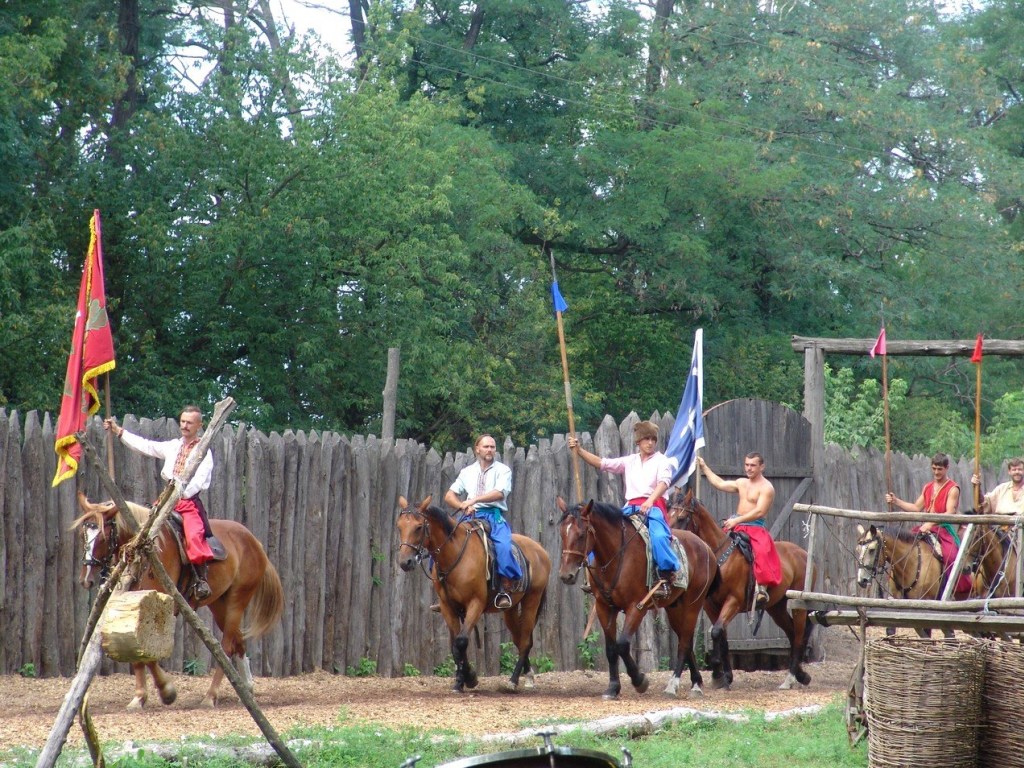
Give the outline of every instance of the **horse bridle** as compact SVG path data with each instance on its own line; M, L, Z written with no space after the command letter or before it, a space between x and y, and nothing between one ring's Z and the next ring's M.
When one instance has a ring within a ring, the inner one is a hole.
M400 515L412 515L422 520L423 529L421 535L421 542L418 546L404 541L400 542L400 547L408 547L416 551L415 560L419 565L428 556L432 558L437 569L437 579L442 582L456 568L466 551L472 532L468 533L454 562L447 571L442 571L438 563L438 556L441 550L452 538L458 526L457 524L453 530L435 550L429 550L422 542L429 540L430 524L429 518L417 509L401 510Z
M677 522L683 521L683 530L699 535L699 527L693 518L694 506L694 501L670 506L670 510L680 510L686 514L675 518ZM722 567L735 550L737 546L737 541L731 531L727 536L726 541L713 550L718 567Z
M118 536L116 519L112 517L103 522L102 526L91 520L82 523L84 544L84 550L81 565L84 567L99 568L101 579L105 578L110 568L111 563L118 554ZM104 559L100 560L94 556L96 540L103 534L107 542L107 553ZM93 536L89 534L95 532Z
M590 521L586 521L587 529L586 536L584 540L584 552L579 552L575 550L563 550L564 553L581 555L581 564L577 569L585 566L590 574L592 588L599 590L608 605L616 606L611 595L618 581L625 563L624 553L632 538L627 540L625 536L626 517L623 517L621 524L620 531L622 542L616 555L612 556L604 565L592 565L587 561L591 548L588 544L596 534ZM607 586L598 576L606 570L616 558L618 562L618 568ZM578 512L573 517L582 525L582 515ZM639 535L635 530L633 535Z

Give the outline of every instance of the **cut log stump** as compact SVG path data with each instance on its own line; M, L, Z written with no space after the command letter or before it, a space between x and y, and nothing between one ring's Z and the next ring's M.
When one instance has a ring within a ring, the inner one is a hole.
M117 661L129 663L156 661L170 656L173 650L175 625L174 614L174 602L171 597L153 590L125 592L113 595L108 603L102 627L102 647L108 656Z

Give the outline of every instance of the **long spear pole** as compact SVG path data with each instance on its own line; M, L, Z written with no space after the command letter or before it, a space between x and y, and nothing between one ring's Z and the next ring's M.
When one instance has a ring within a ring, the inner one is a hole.
M562 315L562 311L555 297L557 293L557 278L553 251L546 244L542 247L548 251L552 275L552 296L554 305L559 343L565 396L567 408L569 435L575 439L576 432L572 396ZM573 451L571 455L577 500L582 503L583 499L582 485L577 453Z
M893 494L892 470L891 447L890 417L888 391L887 358L887 354L882 353L882 362L883 409L884 425L885 451L885 475L887 491L889 494ZM892 511L893 504L889 503L889 511Z
M981 505L981 488L980 484L981 472L980 456L981 450L981 396L982 374L982 337L980 333L977 338L974 353L971 360L976 366L975 428L975 450L974 473L979 479L979 484L974 485L974 509L979 509Z

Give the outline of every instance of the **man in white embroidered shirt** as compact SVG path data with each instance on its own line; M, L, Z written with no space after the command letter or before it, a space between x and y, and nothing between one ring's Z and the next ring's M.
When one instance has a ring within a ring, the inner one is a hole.
M489 433L478 436L474 446L474 453L477 460L461 470L445 495L445 503L467 517L485 519L490 523L490 537L494 545L499 575L502 579L501 591L496 595L494 603L496 608L505 609L513 605L509 592L512 584L524 578L521 569L513 556L511 530L504 517L508 511L507 500L512 490L512 475L510 467L495 460L496 441Z
M207 580L208 563L215 556L206 538L212 535L205 509L198 494L210 487L214 465L212 453L208 451L187 486L180 487L181 497L175 508L182 518L186 552L194 571L193 596L200 601L210 598L211 592ZM199 442L198 434L202 426L202 414L197 405L186 405L179 416L180 438L168 441L153 441L128 432L112 418L104 419L104 428L111 431L128 447L141 454L164 459L160 477L167 481L174 481L176 485L181 486L180 476L183 472L190 454Z

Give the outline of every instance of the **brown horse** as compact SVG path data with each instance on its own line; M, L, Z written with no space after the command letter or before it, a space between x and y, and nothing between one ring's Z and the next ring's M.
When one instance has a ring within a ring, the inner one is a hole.
M709 592L704 608L713 625L711 662L713 688L729 688L733 679L727 636L727 626L735 615L751 610L748 596L751 579L751 565L735 545L731 536L725 532L691 490L675 492L670 501L670 517L674 528L693 532L710 547L717 559L721 582ZM769 589L768 614L786 635L790 644L789 673L779 688L790 689L795 681L807 686L811 678L801 666L813 624L807 620L806 609L789 609L786 590L803 590L807 561L807 551L792 543L778 540L776 547L782 566L782 581Z
M976 564L973 587L971 594L977 597L1016 597L1016 588L1017 552L1015 544L1012 539L1007 540L1008 533L988 525L976 525L971 546L972 561Z
M496 612L483 537L487 535L477 521L456 521L444 511L431 505L429 496L413 509L404 497L400 497L397 525L400 545L399 567L407 573L428 554L433 563L431 578L440 603L440 611L449 629L452 653L456 668L453 690L459 692L476 687L479 679L467 656L469 636L482 614ZM526 536L512 534L513 543L518 546L526 560L524 575L527 586L525 591L511 593L512 607L503 610L503 617L520 654L509 681L510 691L518 690L520 675L526 675L525 687L532 688L534 684L529 655L533 645L533 631L544 600L551 569L550 557L541 545Z
M631 643L649 607L664 607L670 626L677 636L677 660L665 693L677 697L683 665L690 666L691 695L702 695L703 682L693 650L693 638L700 611L709 590L717 584L718 570L709 547L692 533L680 532L678 536L686 554L688 563L688 580L686 589L673 587L667 597L656 597L653 605L644 599L649 595L647 546L632 523L625 518L620 508L610 504L592 501L569 509L559 497L556 503L561 512L560 529L562 548L559 575L564 584L574 584L580 568L587 567L596 604L596 612L605 636L605 649L609 667L609 685L603 695L605 699L617 699L621 690L618 665L620 658L634 687L640 694L647 690L648 682L631 653ZM623 626L616 637L617 618L620 612L624 612ZM594 561L588 564L588 557L592 552Z
M236 661L250 690L253 682L245 649L245 640L263 635L279 621L284 605L282 585L279 576L260 543L247 528L233 520L210 520L213 531L226 550L226 559L209 563L208 578L211 594L204 601L188 600L193 609L208 605L223 636L221 644L226 655ZM79 582L86 589L91 588L99 575L116 561L121 548L131 540L132 535L113 502L92 503L80 492L78 498L82 514L73 524L81 531L85 549ZM162 703L172 704L178 695L175 686L157 662L131 664L135 679L135 696L127 708L140 710L147 701L145 670L148 666ZM165 569L181 591L186 586L191 569L183 564L173 535L165 524L156 537L156 550ZM210 685L201 706L215 707L224 671L217 665ZM130 589L152 589L164 591L152 572L146 569L137 583L131 585ZM140 526L150 514L147 508L128 502L129 508Z
M858 525L858 538L856 549L858 586L865 588L883 576L883 589L891 586L893 596L903 599L939 599L943 586L943 564L930 543L914 532L895 526L887 526L881 529L873 525L867 529Z

